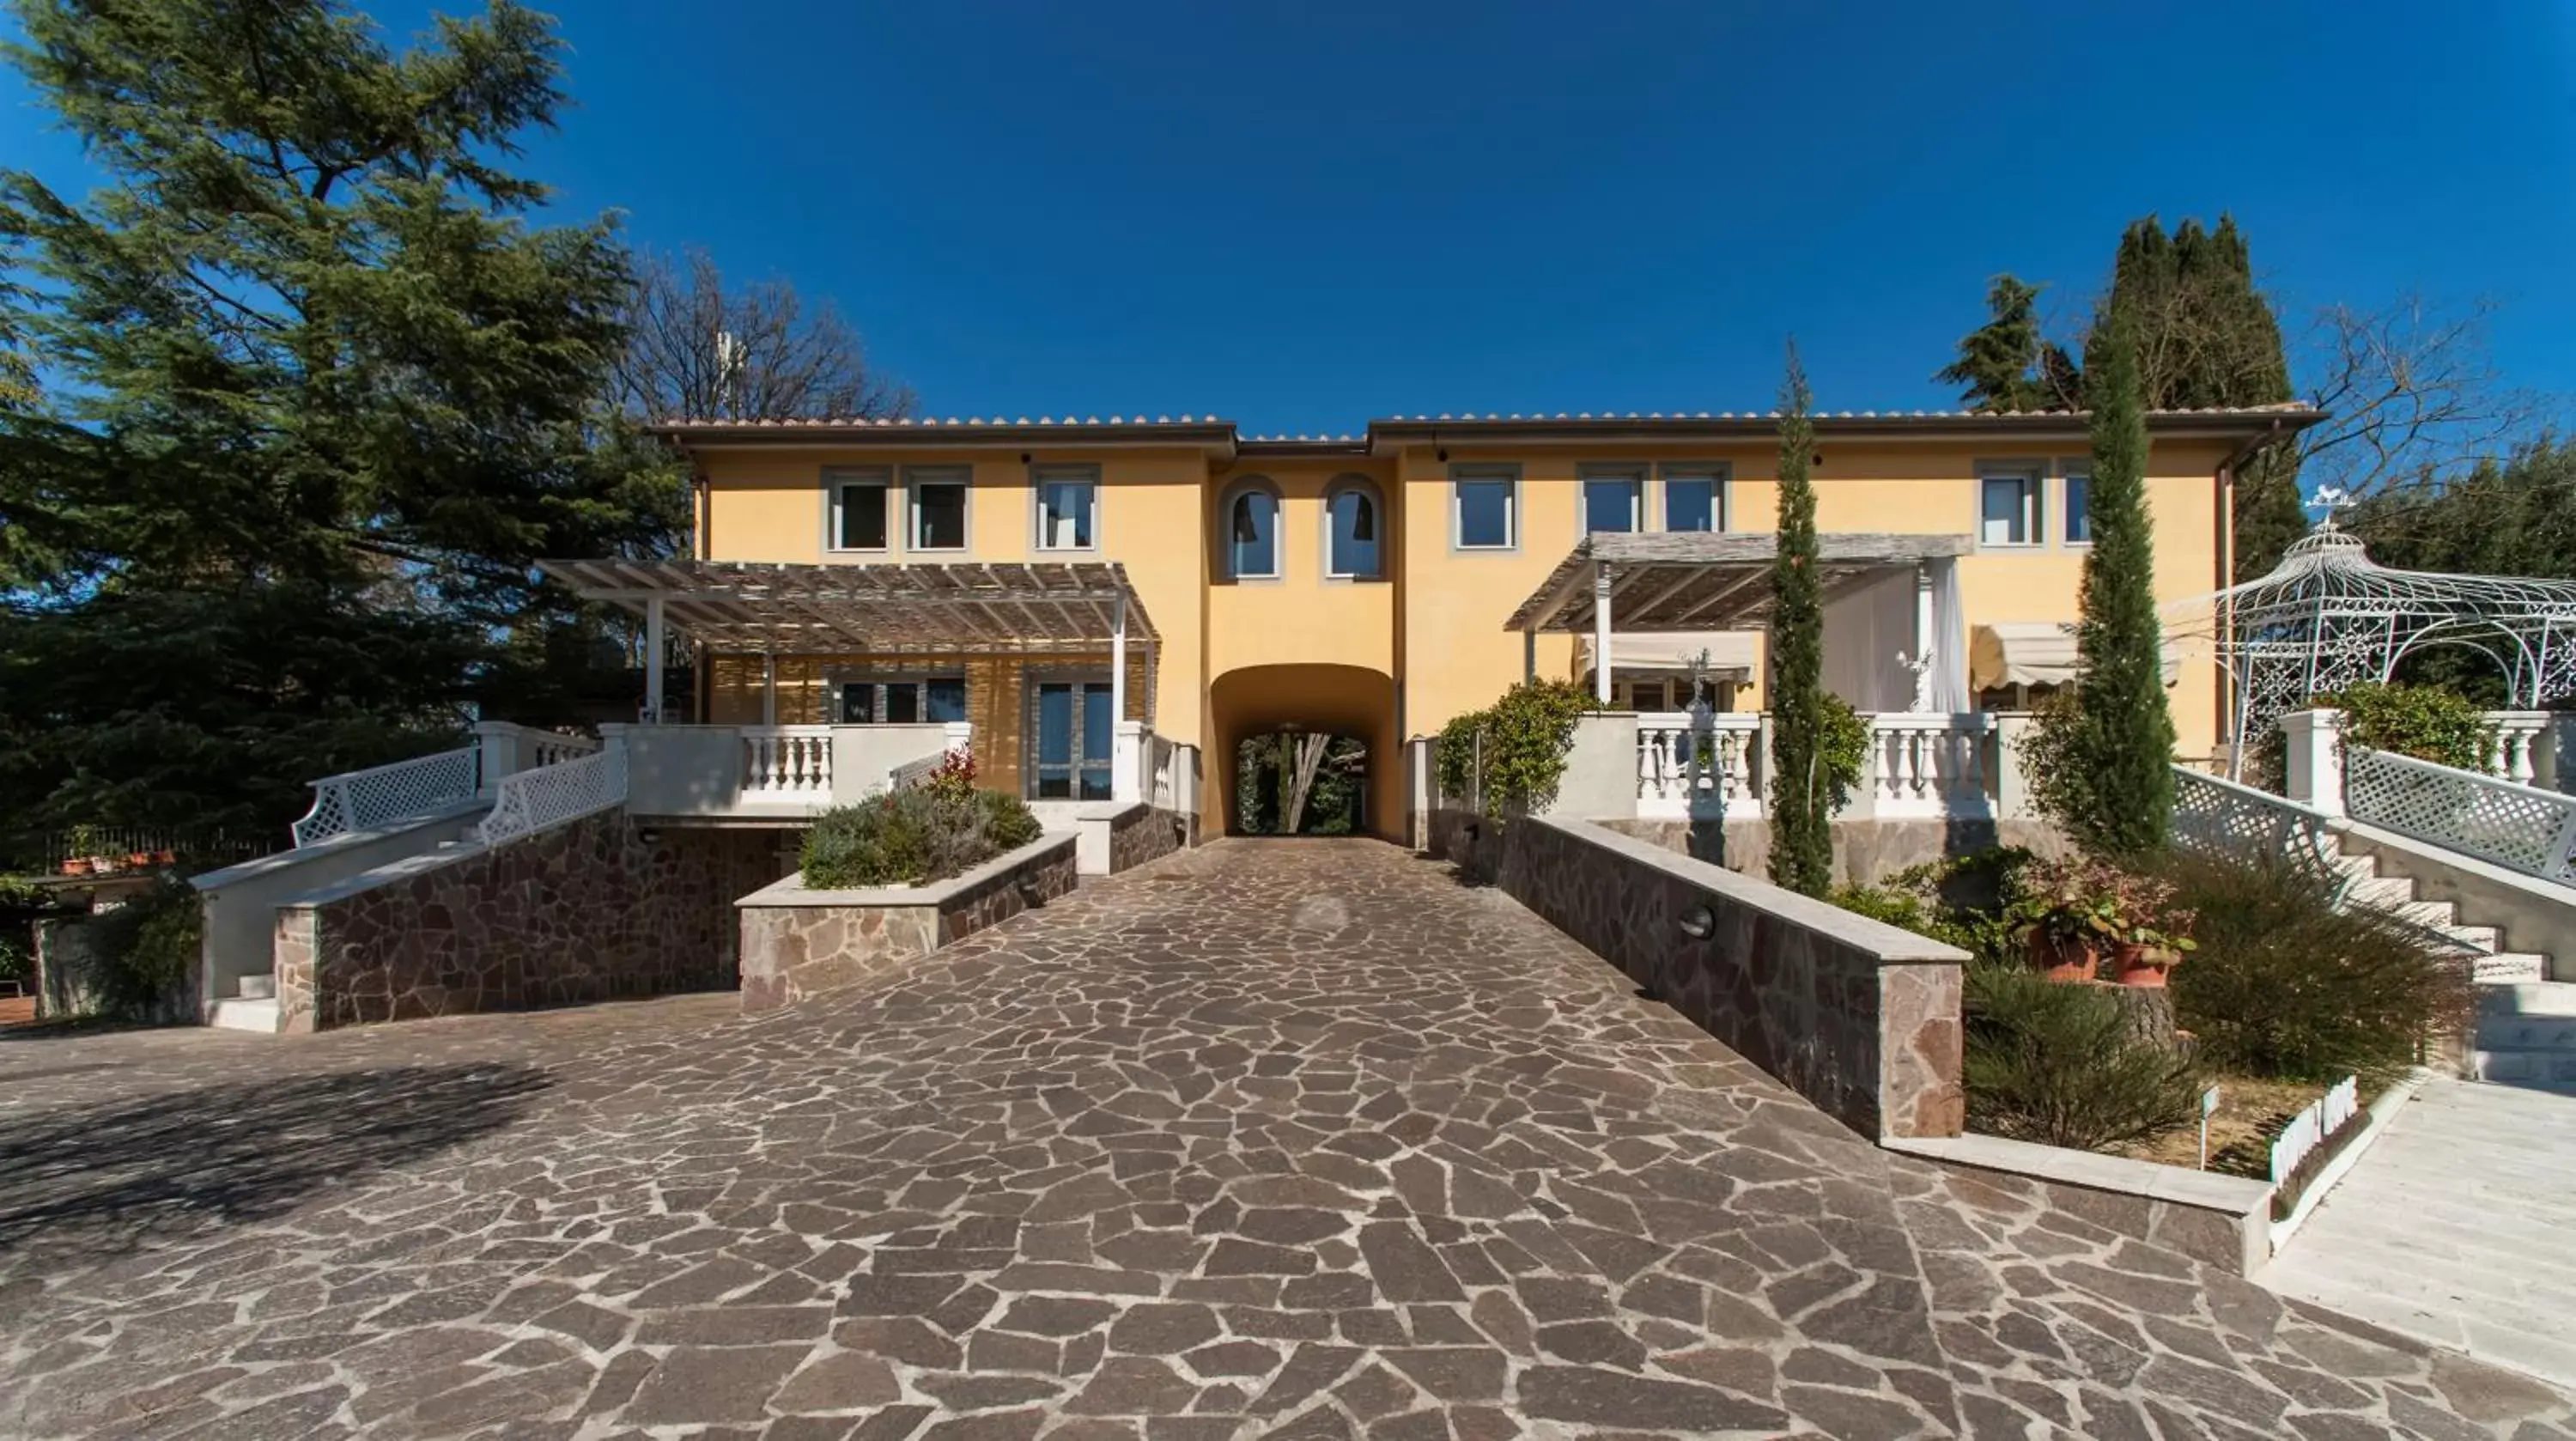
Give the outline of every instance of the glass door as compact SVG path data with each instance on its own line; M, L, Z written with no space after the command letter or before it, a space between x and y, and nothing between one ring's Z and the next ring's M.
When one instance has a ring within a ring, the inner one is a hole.
M1108 681L1040 681L1031 686L1032 758L1029 787L1033 799L1108 800L1111 796L1111 769L1114 727Z

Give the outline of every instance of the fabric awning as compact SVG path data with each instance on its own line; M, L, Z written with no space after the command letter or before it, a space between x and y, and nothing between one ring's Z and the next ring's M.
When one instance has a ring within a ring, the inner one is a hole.
M1970 683L1979 690L2015 685L2046 686L2064 685L2074 679L2077 666L2077 643L2071 625L2056 622L1998 623L1974 626L1970 644ZM2180 675L2181 659L2175 641L2169 638L2162 645L2163 680L2168 686L2175 683Z
M1504 623L1508 631L1583 633L1592 630L1596 584L1607 571L1613 632L1700 631L1741 629L1766 623L1771 599L1770 576L1778 541L1773 533L1601 532L1586 536ZM1967 554L1974 546L1969 536L1827 532L1818 537L1818 573L1827 603L1890 572L1912 573L1920 564Z
M1122 631L1127 644L1151 645L1158 639L1151 621L1118 562L1080 562L824 565L678 561L640 562L601 560L541 560L539 570L589 600L611 603L639 615L658 600L665 619L717 654L789 654L839 651L952 654L1100 652Z
M1760 633L1751 631L1703 631L1613 635L1611 645L1613 671L1654 671L1685 672L1704 651L1708 667L1715 677L1748 677L1757 663ZM1578 672L1594 669L1594 637L1585 635L1578 638Z

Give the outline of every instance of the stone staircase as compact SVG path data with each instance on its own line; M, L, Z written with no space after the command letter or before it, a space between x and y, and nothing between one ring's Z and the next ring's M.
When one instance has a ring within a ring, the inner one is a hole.
M2349 896L2388 909L2421 926L2449 937L2476 952L2473 974L2480 1002L2474 1045L2468 1056L2471 1077L2478 1080L2576 1094L2576 983L2549 980L2550 957L2539 953L2499 951L2503 939L2497 927L2463 923L2453 902L2418 900L2412 879L2380 875L2376 857L2345 853L2335 848L2336 863L2353 881Z
M276 1034L279 1023L279 1009L273 973L242 975L238 980L239 995L216 1000L207 1019L209 1025L221 1028Z

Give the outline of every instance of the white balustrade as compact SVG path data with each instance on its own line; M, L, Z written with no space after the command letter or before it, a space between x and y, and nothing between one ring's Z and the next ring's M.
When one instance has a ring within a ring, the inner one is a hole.
M1861 800L1879 817L1987 815L1992 809L1988 779L1988 739L1995 725L1991 714L1880 713L1863 717L1871 732Z
M2487 711L2482 716L2489 738L2484 770L2493 777L2527 785L2539 784L2555 775L2554 757L2549 750L2555 743L2555 713L2545 711Z
M1641 713L1637 719L1637 799L1640 818L1750 818L1762 815L1761 715L1729 713L1713 714L1704 744L1697 744L1689 712Z
M476 796L480 775L480 744L328 777L311 783L316 796L309 812L290 826L296 847L305 847L343 833L370 830L396 821L421 817Z
M741 799L748 801L806 800L829 797L832 787L832 728L825 725L742 727L743 754Z
M528 743L536 767L556 764L597 752L601 742L595 737L547 732L529 732Z

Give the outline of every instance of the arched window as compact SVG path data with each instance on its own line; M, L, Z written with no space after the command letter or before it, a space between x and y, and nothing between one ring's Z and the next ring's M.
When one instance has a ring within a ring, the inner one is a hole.
M1274 579L1281 574L1279 518L1280 500L1265 484L1248 482L1233 492L1225 509L1225 538L1228 576L1235 579Z
M1328 490L1325 508L1325 538L1326 575L1338 579L1380 579L1386 522L1377 490L1360 477L1342 477Z

